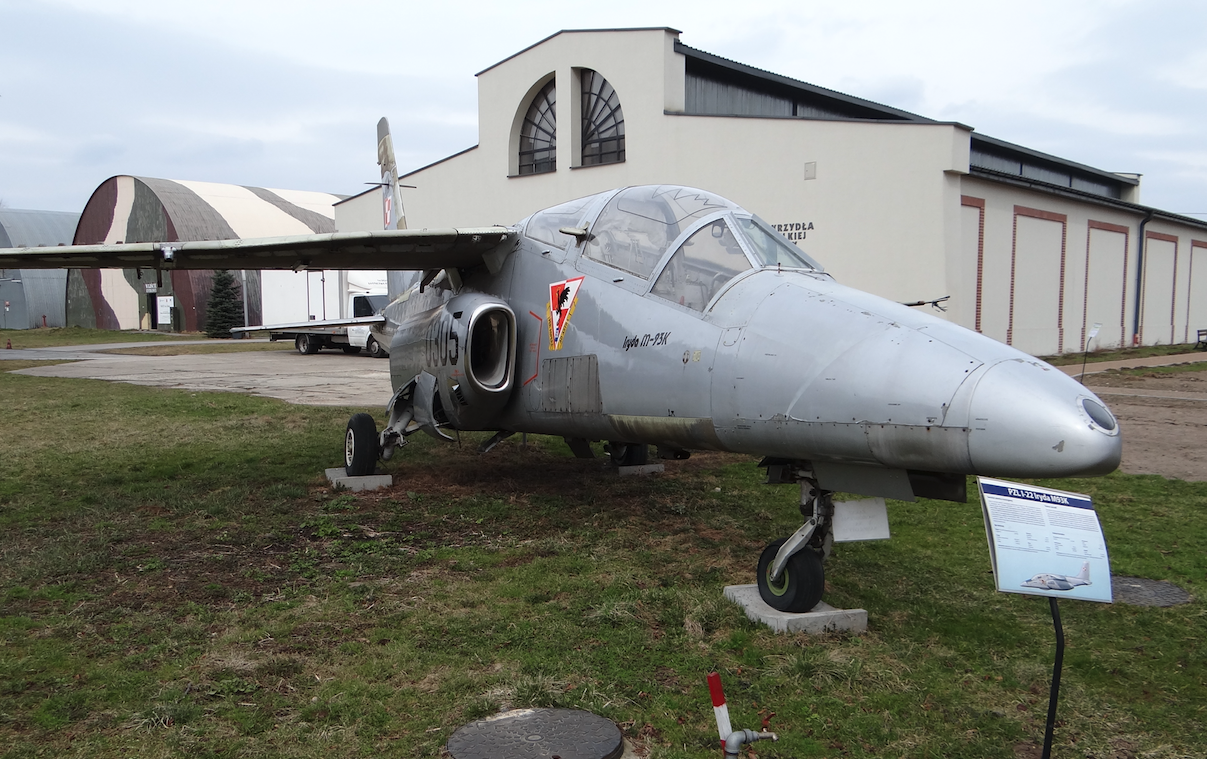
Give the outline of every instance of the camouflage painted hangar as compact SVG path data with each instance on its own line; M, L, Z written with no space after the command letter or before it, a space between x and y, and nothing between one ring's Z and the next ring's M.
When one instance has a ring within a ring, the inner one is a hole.
M190 241L335 232L333 204L345 196L316 192L272 189L205 182L160 179L122 175L108 179L95 190L79 217L72 244L83 244ZM172 271L159 278L154 271L96 269L69 271L66 282L66 324L105 329L143 329L204 330L213 271ZM312 288L325 310L328 300L340 298L333 286L329 294L323 277L320 289L313 286L310 273L244 271L237 275L243 287L245 320L262 324L267 312L280 319L299 318L289 310L302 306L313 315Z

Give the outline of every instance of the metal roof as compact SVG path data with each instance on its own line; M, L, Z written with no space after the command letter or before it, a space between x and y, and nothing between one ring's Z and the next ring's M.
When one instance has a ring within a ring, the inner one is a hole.
M807 102L825 103L835 112L848 114L848 118L861 120L898 121L917 123L938 123L931 119L912 113L763 70L690 47L676 40L675 51L686 57L690 71L711 72L736 82L792 94Z
M0 247L18 247L51 246L71 243L80 214L75 212L27 210L0 208Z
M792 99L804 106L792 117L922 124L953 123L936 121L913 113L790 78L695 49L676 40L675 50L686 57L689 77L693 73L749 89ZM984 135L973 130L971 136L973 168L984 168L1005 176L1012 175L1028 179L1048 175L1049 184L1064 185L1076 189L1089 190L1088 194L1119 198L1123 187L1139 185L1139 179L1096 168ZM708 114L713 115L763 115L759 114ZM978 165L979 158L985 158L984 165Z
M1207 220L1199 219L1140 204L1129 202L1099 194L1020 175L1010 172L1004 172L973 166L970 172L971 176L1010 184L1028 189L1133 212L1141 216L1147 215L1200 228L1207 229Z
M345 196L307 191L276 190L218 183L118 175L103 182L88 201L74 235L75 244L95 244L103 242L166 242L276 236L284 234L329 233L334 231L334 204Z

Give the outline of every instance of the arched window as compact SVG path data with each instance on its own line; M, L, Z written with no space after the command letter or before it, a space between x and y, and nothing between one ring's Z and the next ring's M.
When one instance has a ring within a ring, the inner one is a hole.
M556 93L555 80L551 79L534 97L521 126L518 156L518 174L523 175L556 171Z
M623 162L625 158L624 118L617 94L610 84L598 72L588 69L581 69L582 112L582 166Z

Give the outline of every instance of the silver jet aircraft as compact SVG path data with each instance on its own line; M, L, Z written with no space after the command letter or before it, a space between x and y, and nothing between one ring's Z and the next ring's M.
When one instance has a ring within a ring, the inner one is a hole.
M1103 475L1115 470L1121 458L1120 430L1107 406L1086 388L1042 361L952 323L844 285L753 213L708 191L671 185L627 187L575 200L538 212L510 227L407 230L394 218L401 205L385 119L378 129L388 230L240 240L0 250L0 268L388 269L392 302L381 315L394 389L380 431L370 414L353 415L346 428L345 455L349 475L369 474L419 430L445 440L454 429L496 431L484 449L517 432L561 436L577 456L591 456L590 441L606 441L606 451L617 465L643 464L651 446L660 458L685 458L694 450L730 451L761 457L771 481L800 483L804 525L794 535L767 545L758 562L758 585L764 601L781 611L806 612L821 599L834 515L833 491L910 500L919 497L964 501L966 475L1031 478Z
M1021 583L1021 587L1026 587L1042 589L1068 591L1076 587L1091 585L1089 561L1083 563L1083 565L1078 575L1070 576L1061 574L1045 573L1036 574L1031 578Z

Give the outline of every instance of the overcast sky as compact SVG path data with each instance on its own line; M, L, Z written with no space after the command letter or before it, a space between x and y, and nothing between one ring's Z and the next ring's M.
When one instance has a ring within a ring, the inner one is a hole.
M1141 172L1143 203L1207 220L1207 4L1194 0L944 0L812 2L808 0L695 0L688 2L617 0L586 4L547 0L501 2L328 0L0 0L0 203L11 208L81 211L93 190L110 175L123 174L354 194L376 179L375 123L389 116L401 170L413 169L477 144L476 73L561 29L670 26L688 46L784 75L938 119L962 122L985 134L1110 171Z

